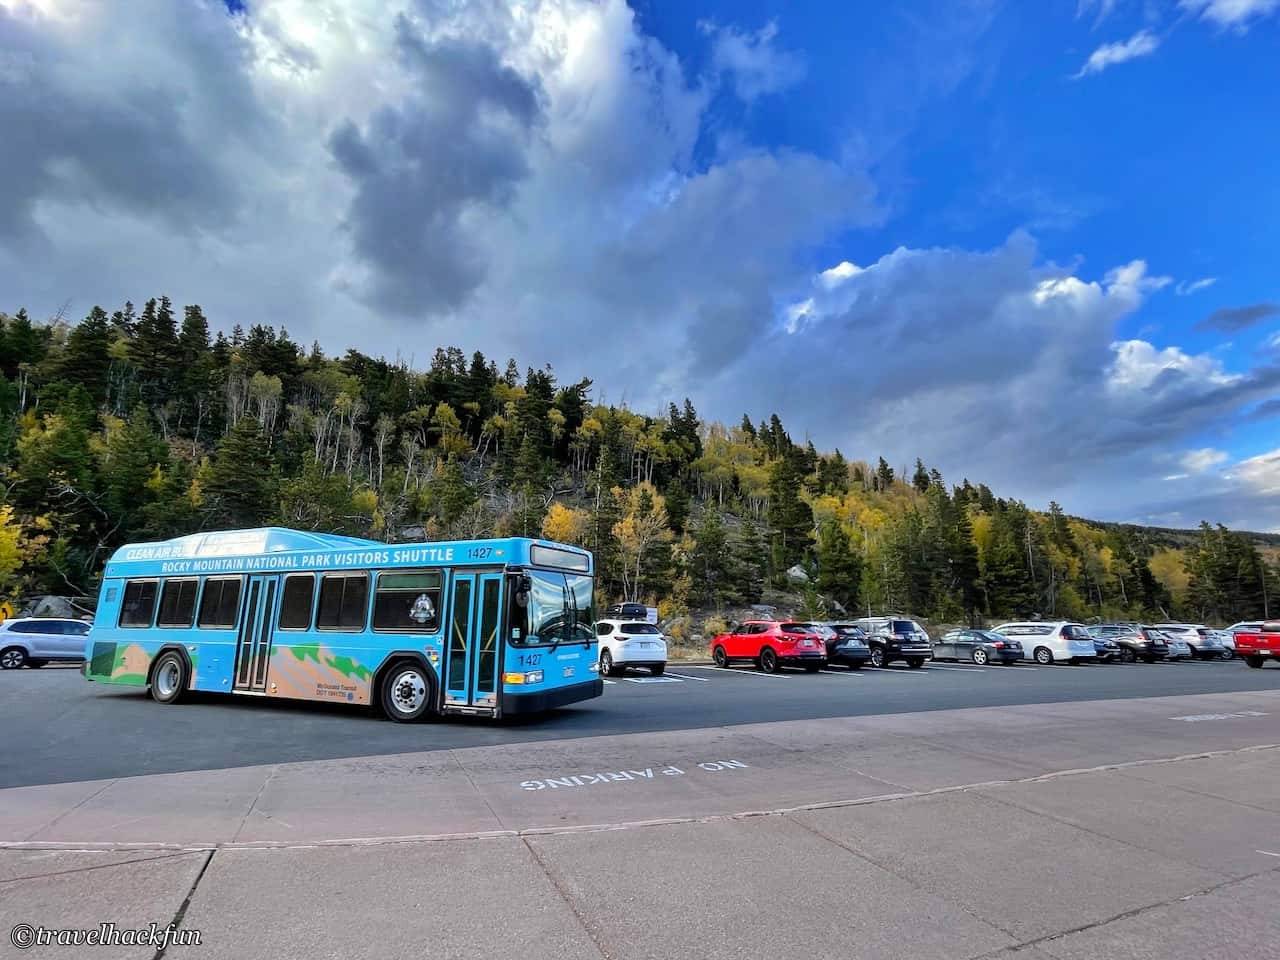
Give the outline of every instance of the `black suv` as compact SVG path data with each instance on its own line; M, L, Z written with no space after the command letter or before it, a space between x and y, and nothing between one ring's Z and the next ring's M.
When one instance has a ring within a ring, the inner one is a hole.
M1158 630L1143 626L1127 624L1102 624L1089 629L1096 642L1101 639L1112 641L1119 647L1119 658L1121 662L1133 663L1139 660L1149 663L1165 659L1168 655L1168 647L1164 637Z

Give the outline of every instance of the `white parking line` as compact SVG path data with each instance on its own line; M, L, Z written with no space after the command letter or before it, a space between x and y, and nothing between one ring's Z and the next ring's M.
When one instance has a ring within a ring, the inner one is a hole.
M825 674L854 677L862 677L863 675L862 671L846 670L833 670L824 668L818 672Z
M770 679L791 679L791 677L783 674L768 674L750 669L729 667L731 668L709 667L690 665L682 669L689 669L712 670L724 675L730 675L747 676Z
M617 681L602 678L604 684L609 685L615 685Z
M921 669L929 669L952 670L964 672L987 672L987 668L981 667L944 664L937 664L935 663Z
M687 680L693 680L699 682L712 682L707 678L687 675L668 671L666 675L676 677Z

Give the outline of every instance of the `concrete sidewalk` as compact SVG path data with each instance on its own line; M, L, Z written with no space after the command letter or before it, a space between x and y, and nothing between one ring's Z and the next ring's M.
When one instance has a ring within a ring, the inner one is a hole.
M35 787L0 791L0 909L3 921L57 928L170 923L201 931L200 957L732 957L781 957L1280 958L1280 748L1280 694L1258 693L973 710L725 728ZM155 948L47 947L21 951L21 956L155 956ZM195 948L173 945L164 956L196 955Z

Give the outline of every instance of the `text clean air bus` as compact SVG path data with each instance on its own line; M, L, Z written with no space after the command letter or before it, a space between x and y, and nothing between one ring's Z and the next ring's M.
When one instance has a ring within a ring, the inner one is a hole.
M579 548L524 538L447 542L395 544L277 528L195 534L163 542L126 545L106 565L95 621L87 640L85 675L91 681L149 687L154 700L172 704L188 690L376 705L396 721L412 721L432 712L500 716L550 709L601 695L593 615L593 557Z

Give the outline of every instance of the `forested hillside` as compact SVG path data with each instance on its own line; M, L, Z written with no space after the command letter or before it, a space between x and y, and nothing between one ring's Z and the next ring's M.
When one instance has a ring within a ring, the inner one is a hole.
M591 402L592 380L559 384L552 370L441 347L425 371L350 349L340 359L296 344L285 331L261 324L213 334L199 306L176 309L164 298L110 312L96 307L78 324L34 322L21 310L0 320L0 598L36 593L91 594L108 554L121 544L211 529L276 524L391 540L537 534L590 547L598 557L602 596L660 602L666 615L755 602L770 582L801 590L805 607L866 611L897 610L954 622L1016 615L1138 617L1174 615L1226 623L1272 611L1278 571L1252 537L1205 525L1172 541L1169 532L1068 518L1055 503L1041 513L967 479L952 483L919 460L906 469L800 445L777 416L730 425L703 422L688 399L657 417Z

